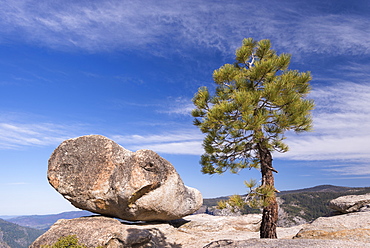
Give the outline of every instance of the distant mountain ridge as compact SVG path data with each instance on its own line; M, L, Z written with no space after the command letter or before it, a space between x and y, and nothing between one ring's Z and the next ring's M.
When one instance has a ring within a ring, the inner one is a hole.
M0 219L6 220L9 219L14 218L19 216L17 215L0 215Z
M93 215L94 214L88 211L70 211L68 212L63 212L58 214L44 215L38 215L20 216L13 218L7 219L8 222L11 222L22 226L35 228L37 229L44 230L48 230L57 220L62 219L70 219Z
M277 194L277 196L281 196L281 195L297 193L312 192L330 192L335 193L333 192L340 193L349 193L358 191L360 189L370 188L370 187L346 187L342 186L326 185L319 185L317 186L294 190L288 190L282 191ZM206 198L204 199L207 203L204 205L209 205L208 202L212 203L216 201L227 199L230 196L219 196L221 197L211 198Z
M346 192L354 189L358 189L359 188L345 187L341 186L325 185L318 185L320 186L316 186L308 188L299 189L295 190L290 190L282 191L277 195L281 195L294 193L313 192L335 192L339 193L342 192Z
M25 227L0 219L0 247L3 248L25 248L29 247L34 240L45 232L45 231L27 227Z
M329 216L333 211L327 207L330 200L346 195L358 195L370 193L370 187L362 187L357 188L328 185L321 185L303 189L283 191L277 194L279 205L279 217L278 226L287 227L307 223L319 218L317 217ZM217 210L215 207L218 201L229 198L227 196L215 198L204 199L204 205L199 213L217 214ZM260 210L248 208L242 211L243 214L256 213L260 213Z
M277 196L280 200L280 213L278 225L286 227L310 222L320 217L329 216L335 214L333 210L328 207L330 201L339 197L347 195L361 195L370 193L370 187L355 188L347 187L341 187L329 185L324 185L306 189L287 192L283 192Z

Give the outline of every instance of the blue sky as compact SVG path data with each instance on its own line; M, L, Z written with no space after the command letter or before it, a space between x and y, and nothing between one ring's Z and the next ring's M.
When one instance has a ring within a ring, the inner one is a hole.
M274 154L274 166L279 172L276 176L276 187L280 190L296 189L323 184L332 184L342 186L370 186L370 2L366 0L350 1L286 1L233 1L168 1L137 1L1 0L0 19L0 215L48 214L75 209L49 185L46 178L47 161L52 152L63 140L89 134L105 135L130 150L153 149L173 164L186 184L199 189L206 198L246 192L242 181L259 177L258 170L245 170L238 174L204 175L200 172L199 158L202 153L202 134L192 123L190 112L193 107L190 101L200 86L213 87L212 72L224 64L233 62L235 49L240 46L243 38L270 39L278 53L291 53L293 57L290 68L313 73L311 98L315 100L317 105L314 111L314 132L297 135L289 132L286 139L291 151L284 154Z

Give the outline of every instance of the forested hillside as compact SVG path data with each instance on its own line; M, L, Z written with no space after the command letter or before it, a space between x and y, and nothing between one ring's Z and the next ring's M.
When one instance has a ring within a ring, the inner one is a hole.
M283 201L280 206L289 216L292 221L295 216L298 216L308 222L312 221L320 217L324 216L328 216L332 214L333 210L328 208L328 204L330 200L346 195L360 195L370 193L370 187L362 188L350 188L331 186L322 186L318 187L312 188L313 191L305 190L290 193L284 192L278 195ZM298 224L293 221L292 225L293 224Z
M330 200L346 195L358 195L370 193L370 187L360 188L343 187L328 185L321 185L315 187L303 189L287 191L283 191L277 194L278 198L280 198L279 203L280 208L283 210L284 214L280 216L280 225L289 226L312 221L319 217L328 216L333 212L327 207ZM218 197L220 198L204 199L204 203L208 208L208 212L212 214L218 201L226 199L229 197ZM244 214L253 213L259 213L261 210L248 208L241 212Z
M0 247L5 248L26 248L38 237L42 234L44 233L44 231L36 229L25 227L20 226L16 224L0 219Z
M34 228L47 231L57 220L62 219L70 219L77 218L85 216L89 216L93 214L87 211L71 211L69 212L65 212L57 214L45 215L38 215L20 216L13 218L8 219L7 221L23 226L28 227Z

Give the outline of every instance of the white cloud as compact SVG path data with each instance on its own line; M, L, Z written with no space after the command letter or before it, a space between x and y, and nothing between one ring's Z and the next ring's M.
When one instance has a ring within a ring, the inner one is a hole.
M191 112L195 107L191 100L191 99L180 97L176 97L178 98L171 98L167 100L170 102L162 107L166 108L158 111L159 113L172 114L182 115L187 116L191 116Z
M276 158L295 160L328 160L369 161L370 155L370 84L362 84L350 82L344 82L316 88L309 97L314 99L316 104L316 108L313 113L314 127L314 131L302 134L287 133L287 139L286 141L290 148L288 152L283 154L277 153L273 153ZM199 131L185 130L173 130L170 132L157 135L149 135L113 136L113 139L134 149L141 149L145 148L155 150L159 152L200 155L204 152L201 146L203 138ZM192 107L189 100L178 98L178 104L174 102L168 110L161 112L166 113L189 114Z
M370 165L369 163L365 163L363 164L357 164L341 166L331 166L331 168L323 169L326 171L327 171L344 176L363 176L370 175ZM367 178L369 177L364 177Z
M368 161L370 157L370 84L359 84L348 82L330 86L314 90L312 96L316 102L316 109L314 112L314 132L301 135L289 135L287 142L292 150L283 155L275 154L279 157L290 159L305 160L329 160L342 159L355 161L359 160L364 161Z
M338 172L342 175L357 175L359 176L370 175L370 164L362 164L364 165L356 166L349 166L344 168L338 169L335 171Z
M200 155L203 153L202 142L201 140L197 140L195 141L190 141L184 142L180 141L171 143L164 143L150 144L145 146L145 149L149 149L159 153L174 154L198 155ZM134 150L143 149L138 146L133 146Z
M130 135L126 136L116 135L112 137L119 142L134 144L143 144L160 142L164 142L183 141L187 141L201 138L201 136L195 132L189 131L178 130L176 133L170 133L159 135L150 135L146 136L138 135Z
M23 149L27 147L56 146L65 140L68 139L92 133L86 133L87 130L93 130L96 128L80 123L58 124L51 122L35 122L34 120L36 117L32 115L26 115L18 113L0 113L0 119L4 122L0 122L0 149ZM166 131L158 131L158 134L151 134L115 135L117 134L106 135L116 142L121 144L126 148L134 151L141 149L150 149L158 152L172 154L186 154L199 155L203 153L202 146L203 135L196 128L180 129L181 124L177 123L169 124L167 123L164 127ZM150 122L139 124L148 127L155 124ZM44 119L38 115L37 118Z
M307 53L328 53L332 55L341 54L345 54L349 55L356 54L368 54L370 51L370 21L367 16L345 15L326 15L322 13L321 15L304 16L290 27L286 27L292 34L286 34L279 39L278 43L283 42L286 40L290 41L288 46L295 51L301 51Z
M65 126L56 124L46 123L42 123L22 124L14 122L8 123L10 122L4 123L0 123L0 149L19 149L23 147L32 146L40 146L57 145L66 139L74 137L72 136L70 129L71 126Z
M362 162L370 160L370 84L359 84L347 82L315 89L311 95L316 100L316 109L314 113L314 132L297 135L289 133L286 141L290 147L290 151L284 154L274 153L275 158L295 160L341 160ZM109 135L113 140L131 150L150 149L161 153L199 155L203 153L202 143L204 136L196 127L185 129L172 127L166 131L160 131L156 134L150 133L143 134L139 133L132 135ZM50 123L35 123L25 124L13 120L0 123L0 149L18 149L25 146L34 146L57 145L65 139L80 136L71 133L70 125L61 125ZM181 98L178 104L167 112L181 113L188 108L184 102L188 102Z
M129 135L125 136L119 135L115 135L111 136L112 139L126 148L134 151L142 149L149 149L161 153L174 154L178 154L199 155L203 153L202 143L203 137L198 130L177 130L170 132L165 132L158 135Z
M18 185L29 185L29 183L23 182L11 182L9 183L2 183L2 185L13 185L11 186Z
M315 88L309 96L315 100L316 108L313 112L314 127L314 131L302 134L287 133L287 139L286 141L290 148L288 152L283 154L275 153L274 156L278 158L294 160L334 160L369 161L370 155L370 84L347 82L343 82ZM188 151L192 154L198 155L203 153L201 146L203 136L191 133L189 136L183 135L151 136L132 139L144 143L163 152L167 146L171 154L175 150L173 145L177 142L183 146L182 152ZM190 100L179 98L163 113L178 113L189 114L193 107ZM194 144L186 143L196 136L198 145L192 147L199 147L190 150L186 148Z
M340 160L345 159L354 161L359 160L370 160L370 155L369 151L370 143L370 135L364 136L358 136L350 137L350 132L347 137L342 137L327 135L321 135L318 137L311 137L305 136L301 138L296 136L293 140L291 136L287 142L291 150L284 154L276 154L278 157L296 160Z
M177 51L189 46L195 48L211 48L228 54L232 53L243 37L270 38L278 46L286 51L296 53L366 54L370 53L370 22L367 16L363 16L352 14L343 15L327 14L318 10L314 4L305 6L305 11L301 8L302 3L267 3L263 1L246 1L242 2L228 1L120 1L116 0L98 1L59 1L11 0L3 2L0 12L0 33L5 37L13 39L22 39L46 46L60 49L69 48L77 48L94 52L98 51L136 49L162 56L164 51L171 52Z

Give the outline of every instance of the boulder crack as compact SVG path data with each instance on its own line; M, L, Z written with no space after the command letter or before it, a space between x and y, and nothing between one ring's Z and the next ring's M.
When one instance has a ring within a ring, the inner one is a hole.
M133 207L136 201L151 191L152 191L158 188L161 184L160 182L158 182L148 185L145 186L141 188L137 191L132 194L128 201L128 205L130 208Z

